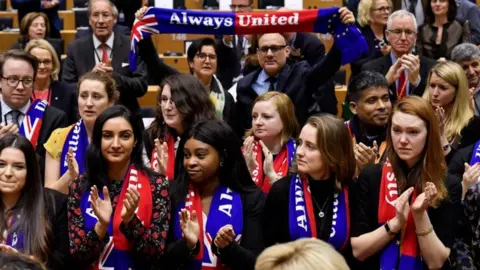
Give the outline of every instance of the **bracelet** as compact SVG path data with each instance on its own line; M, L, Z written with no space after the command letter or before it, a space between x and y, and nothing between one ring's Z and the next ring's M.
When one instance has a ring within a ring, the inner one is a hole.
M431 233L432 231L433 233L433 226L432 226L426 230L422 231L416 231L417 236L425 236Z

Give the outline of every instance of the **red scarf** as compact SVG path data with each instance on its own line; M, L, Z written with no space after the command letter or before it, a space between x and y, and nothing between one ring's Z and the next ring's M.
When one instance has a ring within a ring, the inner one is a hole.
M172 181L174 178L175 156L175 151L174 138L171 134L166 133L164 137L164 141L160 142L162 143L166 141L167 142L168 152L168 158L166 171L165 175L167 179L167 180ZM151 155L151 169L155 171L159 171L158 155L156 149L155 144Z
M390 162L387 159L383 165L380 192L378 214L378 220L379 224L383 224L396 216L396 211L395 202L399 196L397 186L397 182ZM408 216L407 224L402 233L400 250L400 254L409 257L419 257L419 250L412 213L410 212ZM416 191L414 191L412 197L412 202L414 202L417 196Z
M257 185L264 193L268 193L271 187L270 180L264 173L263 168L263 153L261 145L258 141L254 141L253 151L256 153L256 166L252 173L252 179ZM283 176L287 175L289 166L288 157L288 150L286 144L284 144L281 150L273 162L273 166L275 171L279 175Z

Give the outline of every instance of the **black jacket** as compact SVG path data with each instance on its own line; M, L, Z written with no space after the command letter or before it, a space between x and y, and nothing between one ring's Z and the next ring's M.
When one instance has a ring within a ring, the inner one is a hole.
M50 106L54 107L66 113L67 119L67 125L73 124L79 119L78 106L77 96L76 91L74 86L60 81L53 81L51 84L51 102Z

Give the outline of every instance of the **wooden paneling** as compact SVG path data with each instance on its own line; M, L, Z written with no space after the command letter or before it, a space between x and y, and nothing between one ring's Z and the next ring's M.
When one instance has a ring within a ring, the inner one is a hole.
M138 99L140 106L145 107L156 107L157 93L158 95L159 86L149 86L147 92L143 97L139 98ZM341 116L342 114L342 102L344 101L346 93L346 87L344 86L338 86L335 90L336 97L338 102L337 101L338 115Z
M76 29L75 24L75 17L74 12L70 10L71 11L59 11L59 15L62 19L63 17L64 25L64 29L68 30L72 30ZM14 11L0 11L0 17L5 18L12 18L13 22L13 28L19 28L19 26L17 16L17 12L16 10Z
M160 56L166 64L174 68L180 72L185 73L190 73L188 63L187 57L185 55L183 56L166 56L160 55Z
M61 33L61 35L64 41L64 51L66 54L67 50L68 44L75 39L76 30L62 30Z
M168 51L185 53L185 45L184 47L185 40L192 40L201 38L206 37L214 37L211 35L187 34L159 34L153 36L153 40L159 54L162 54Z
M19 37L20 36L18 32L0 32L0 52L4 52L11 48L17 41ZM62 38L64 39L65 53L66 51L67 45L75 38L76 30L62 30L61 32Z
M200 4L204 1L192 0L185 0L185 7L188 9L202 9L202 5Z
M309 9L326 8L336 6L343 6L343 4L342 0L303 0L303 5L304 9Z

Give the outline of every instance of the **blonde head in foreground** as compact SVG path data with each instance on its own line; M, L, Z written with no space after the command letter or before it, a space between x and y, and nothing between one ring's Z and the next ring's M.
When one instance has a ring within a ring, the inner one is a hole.
M278 244L270 247L261 253L256 262L255 270L350 270L344 258L331 246L327 243L315 238L303 238L295 241L282 244Z

